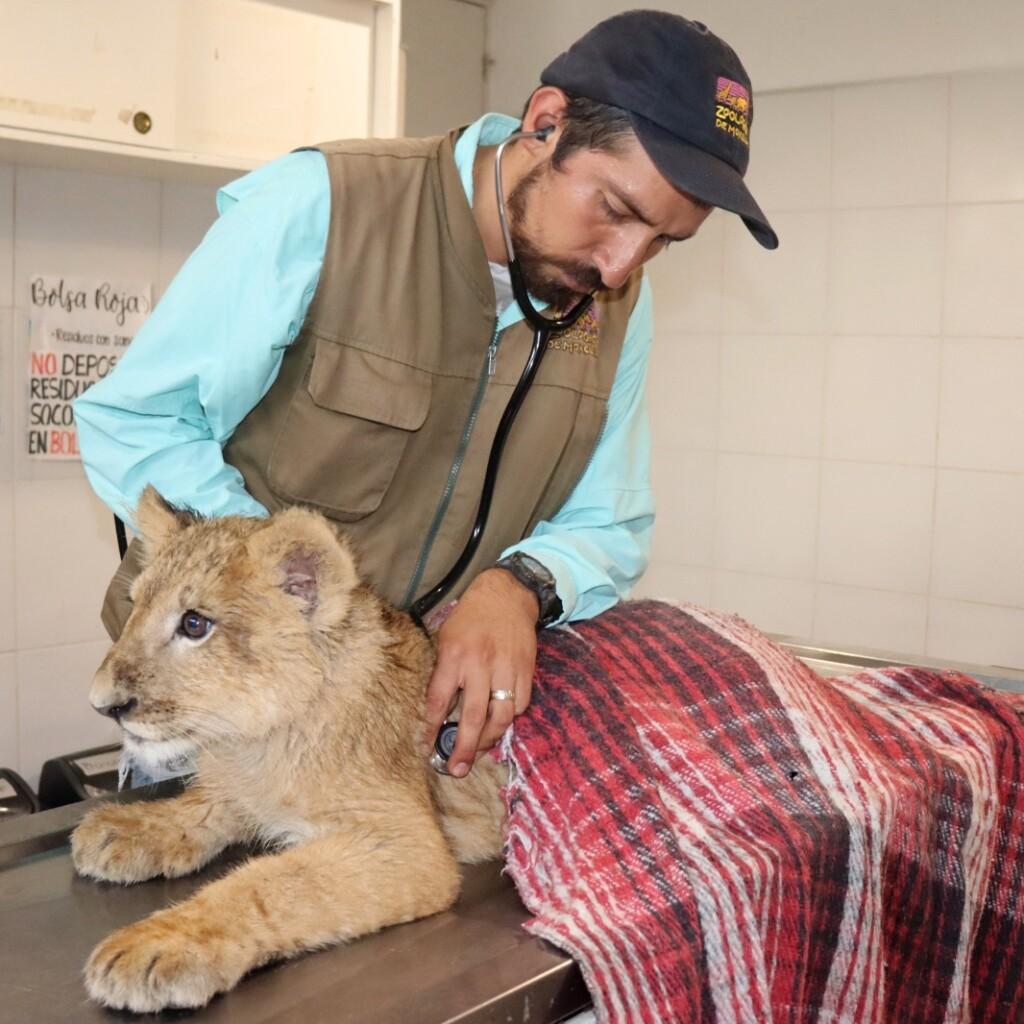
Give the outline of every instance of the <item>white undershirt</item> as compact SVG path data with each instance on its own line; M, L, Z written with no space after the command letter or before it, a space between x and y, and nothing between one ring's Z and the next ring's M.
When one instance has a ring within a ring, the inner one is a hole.
M489 261L489 267L496 300L496 315L500 319L514 300L509 271L507 266Z

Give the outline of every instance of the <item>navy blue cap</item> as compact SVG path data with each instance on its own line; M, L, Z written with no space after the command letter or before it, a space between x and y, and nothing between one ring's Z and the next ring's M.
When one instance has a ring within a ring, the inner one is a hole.
M662 11L638 10L618 14L598 24L552 62L541 74L541 83L627 111L639 140L658 169L674 186L707 203L738 214L761 245L773 250L779 240L743 180L749 161L750 128L753 120L753 95L749 77L735 52L701 23Z

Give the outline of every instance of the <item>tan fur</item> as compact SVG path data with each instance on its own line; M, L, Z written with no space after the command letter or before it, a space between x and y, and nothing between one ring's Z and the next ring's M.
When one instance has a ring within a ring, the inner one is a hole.
M97 673L90 697L95 707L138 701L122 720L128 744L140 752L197 750L197 778L183 795L167 801L107 805L88 814L72 836L73 863L83 876L124 883L193 873L232 842L260 840L276 852L255 858L181 903L114 933L96 947L84 971L89 994L108 1006L146 1012L169 1006L199 1007L261 964L444 910L455 901L460 883L456 860L481 860L500 853L504 768L484 756L466 781L436 775L421 754L423 694L435 660L431 643L406 616L388 607L358 580L352 556L321 516L294 508L266 520L230 517L206 521L172 509L148 488L137 512L149 563L133 586L134 611ZM177 633L182 614L194 608L216 623L199 642Z

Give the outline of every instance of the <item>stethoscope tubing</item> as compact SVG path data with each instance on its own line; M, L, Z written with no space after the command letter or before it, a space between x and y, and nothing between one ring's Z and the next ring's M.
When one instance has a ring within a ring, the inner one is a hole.
M489 516L499 467L505 444L528 391L533 383L552 334L560 333L574 325L592 304L593 295L585 296L562 317L548 317L534 307L515 253L507 217L501 171L501 161L506 145L521 138L547 138L554 126L537 131L513 133L498 146L495 159L495 186L499 219L508 259L508 268L514 297L524 316L534 329L533 343L522 372L499 422L489 455L475 520L464 548L444 578L410 606L409 613L418 624L423 626L423 617L442 600L462 575L474 557L481 541Z

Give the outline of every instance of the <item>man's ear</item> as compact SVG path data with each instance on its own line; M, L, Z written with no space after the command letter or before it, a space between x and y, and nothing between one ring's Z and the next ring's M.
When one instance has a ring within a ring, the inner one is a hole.
M266 527L253 536L249 545L251 554L283 592L299 600L303 613L319 626L341 621L348 607L348 596L359 581L354 559L346 543L322 516L309 510L293 507L272 516Z
M566 93L556 86L542 85L536 89L531 96L524 113L522 127L524 131L535 131L554 126L557 130L545 140L525 139L516 144L548 153L552 152L558 136L558 130L562 125L569 101Z
M143 546L145 562L149 562L155 554L166 542L189 526L198 521L199 517L191 511L174 507L151 485L147 485L140 497L135 514L135 524Z

